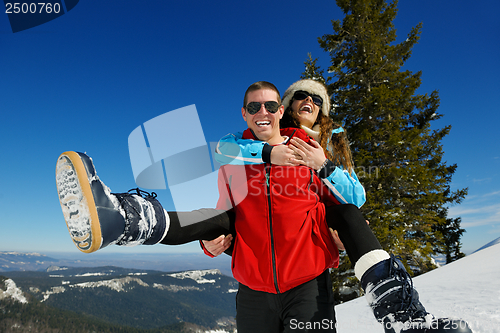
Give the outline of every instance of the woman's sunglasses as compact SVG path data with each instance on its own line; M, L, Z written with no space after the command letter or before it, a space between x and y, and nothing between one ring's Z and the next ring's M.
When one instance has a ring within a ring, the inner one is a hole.
M312 97L311 98L314 104L320 107L322 106L323 102L322 98L320 96L308 93L309 92L299 90L294 93L293 99L296 100L304 100L308 97Z
M268 101L264 103L256 102L249 102L245 108L249 114L253 115L257 113L261 109L261 105L264 104L265 107L268 112L273 113L273 114L277 112L280 106L279 102L273 101Z

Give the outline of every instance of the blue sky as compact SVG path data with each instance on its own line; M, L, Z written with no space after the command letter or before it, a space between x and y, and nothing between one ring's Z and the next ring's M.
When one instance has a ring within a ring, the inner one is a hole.
M137 2L81 0L70 12L50 22L22 32L12 33L7 16L3 11L0 15L0 111L2 123L0 134L0 182L0 251L55 252L78 253L68 235L57 197L54 174L57 157L66 150L84 151L92 156L99 175L113 191L122 192L135 187L128 149L128 135L147 120L173 110L195 103L207 142L216 141L225 134L246 129L240 111L244 90L253 82L263 80L273 82L281 92L300 77L309 51L325 69L329 63L329 56L319 48L316 38L332 32L330 20L344 18L334 1L258 1L193 1L183 2L159 1ZM405 67L412 71L422 71L422 83L419 94L439 90L441 102L439 112L445 115L433 125L437 128L452 124L451 134L443 141L446 163L459 165L451 185L455 189L469 187L469 194L464 203L449 210L452 217L460 216L466 232L462 240L464 251L471 251L500 236L500 191L499 108L497 100L499 85L500 24L496 16L500 7L496 0L477 1L400 1L398 18L394 22L400 39L404 39L412 27L423 21L423 33ZM198 244L174 247L162 246L129 248L109 247L103 252L140 253L198 252ZM172 208L169 191L156 191L168 210ZM187 122L177 124L188 135L191 125Z

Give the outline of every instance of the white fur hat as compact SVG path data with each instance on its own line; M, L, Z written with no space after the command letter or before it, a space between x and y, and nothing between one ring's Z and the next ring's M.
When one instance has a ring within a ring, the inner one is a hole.
M321 83L317 81L310 79L304 79L296 82L291 85L285 92L282 99L282 103L285 109L286 110L290 105L293 96L295 92L301 90L313 94L320 96L323 99L322 112L325 116L329 116L330 108L330 99L327 92L326 87Z

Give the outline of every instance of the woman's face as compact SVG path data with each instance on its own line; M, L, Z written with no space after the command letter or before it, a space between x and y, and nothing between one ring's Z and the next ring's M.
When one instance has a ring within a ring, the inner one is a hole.
M293 100L292 107L291 105L293 115L294 115L301 125L305 126L309 128L312 128L317 119L320 107L313 103L312 99L309 95L306 99L302 100Z

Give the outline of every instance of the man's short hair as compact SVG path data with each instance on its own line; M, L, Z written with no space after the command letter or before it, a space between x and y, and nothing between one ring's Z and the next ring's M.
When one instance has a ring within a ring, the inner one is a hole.
M250 92L259 90L266 89L272 90L276 92L277 98L278 103L281 105L281 99L279 91L274 84L271 83L266 81L258 81L249 86L246 91L244 96L244 100L243 107L246 107L247 103L247 96Z

